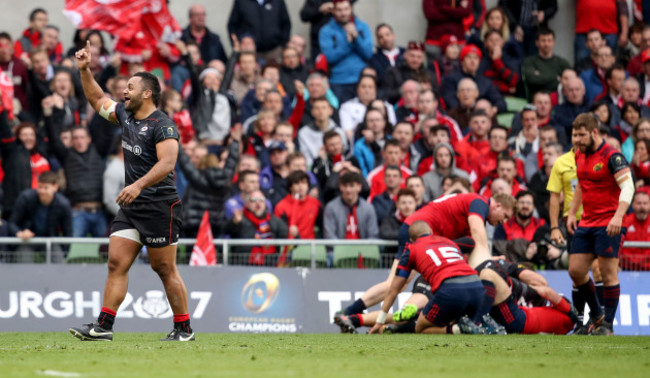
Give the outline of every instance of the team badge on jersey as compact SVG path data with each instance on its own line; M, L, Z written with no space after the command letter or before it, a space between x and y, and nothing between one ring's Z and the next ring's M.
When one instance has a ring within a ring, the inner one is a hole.
M172 138L176 136L176 135L175 131L173 127L163 127L163 133L166 138Z
M599 172L603 167L603 163L598 162L600 163L595 164L593 168L594 173L595 172Z

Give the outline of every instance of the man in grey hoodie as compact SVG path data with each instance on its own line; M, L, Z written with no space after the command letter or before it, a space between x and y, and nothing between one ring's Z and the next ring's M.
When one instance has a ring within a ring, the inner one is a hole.
M442 183L444 178L449 175L454 175L468 179L470 178L467 172L456 167L454 155L455 155L453 147L447 143L440 143L434 147L433 155L434 163L434 169L423 176L423 180L425 185L425 201L431 201L441 196L443 192L442 189Z

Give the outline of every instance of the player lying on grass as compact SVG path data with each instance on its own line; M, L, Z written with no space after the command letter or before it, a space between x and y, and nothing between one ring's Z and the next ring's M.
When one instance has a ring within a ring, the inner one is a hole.
M485 226L486 221L493 225L501 223L512 217L515 204L514 198L506 194L497 194L488 199L473 193L444 196L431 202L407 218L400 228L398 235L398 252L391 268L388 278L383 282L376 284L365 292L362 297L342 311L343 315L360 314L367 308L379 303L383 300L390 286L396 271L404 247L409 240L409 228L415 221L424 221L430 228L435 235L441 235L450 239L456 239L470 234L475 243L475 247L469 256L469 264L474 267L491 256L488 246L488 241ZM417 276L414 274L406 279L400 293Z
M431 299L433 295L431 291L431 286L421 275L413 282L412 294L406 302L401 310L393 314L388 314L385 325L397 325L394 323L399 323L403 333L415 333L415 319ZM362 327L373 327L381 311L374 311L369 313L348 315L337 314L335 318L335 322L340 328L342 333L357 333L357 328ZM462 251L464 249L463 245L457 243Z
M370 333L383 332L384 326L388 311L392 306L397 295L401 291L412 271L419 272L430 286L433 295L418 318L415 328L416 333L442 334L447 333L460 334L497 333L501 329L488 314L490 302L485 300L486 290L476 272L465 261L457 244L446 238L432 235L431 227L425 221L416 221L409 227L409 236L413 243L407 244L401 257L394 277L380 312ZM472 245L470 238L465 244Z
M505 327L508 333L536 334L540 333L561 334L566 334L572 330L577 321L577 315L570 302L547 285L545 280L537 273L521 268L506 260L488 260L476 267L482 282L488 281L493 285L490 289L486 284L487 295L493 302L490 314L496 321ZM539 299L535 299L535 293L550 302L550 306L527 307L517 304L518 298L528 296L530 301L537 304L541 304Z

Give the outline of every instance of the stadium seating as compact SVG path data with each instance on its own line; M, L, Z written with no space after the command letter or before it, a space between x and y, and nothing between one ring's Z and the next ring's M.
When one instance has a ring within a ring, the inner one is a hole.
M294 248L291 253L291 267L311 267L311 245L299 245ZM326 247L323 245L317 245L315 252L316 268L327 268L327 256Z
M100 243L72 243L70 247L66 261L68 263L104 263L104 259L99 255Z
M366 268L378 268L380 265L380 254L378 246L374 245L336 245L334 249L333 261L336 268L357 268L359 263L359 256L363 257L363 266Z

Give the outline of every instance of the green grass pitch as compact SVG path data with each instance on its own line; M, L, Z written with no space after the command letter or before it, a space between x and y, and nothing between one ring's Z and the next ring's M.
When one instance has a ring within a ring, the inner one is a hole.
M367 377L570 377L648 377L650 373L650 337L528 336L465 336L309 334L288 335L214 334L197 334L197 341L186 343L164 343L157 341L164 334L144 333L116 333L114 342L81 342L67 333L0 333L0 377L32 377L45 376L80 377L209 377L217 376L246 377L268 376L279 377L329 377L344 376Z

